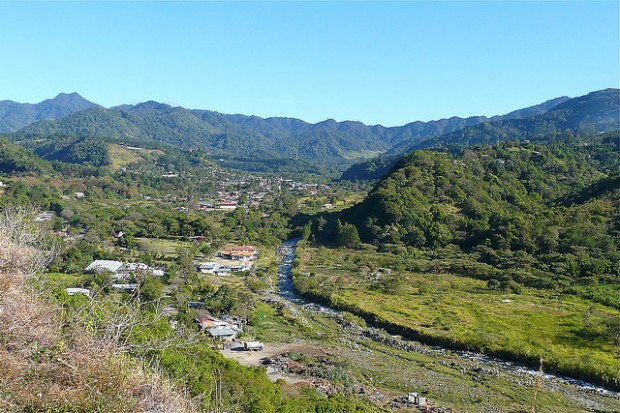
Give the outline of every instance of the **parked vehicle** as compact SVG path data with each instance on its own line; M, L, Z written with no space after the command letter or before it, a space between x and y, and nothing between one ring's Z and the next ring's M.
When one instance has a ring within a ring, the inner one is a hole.
M244 341L243 346L246 351L262 351L264 347L263 342L254 341L252 342L245 342Z

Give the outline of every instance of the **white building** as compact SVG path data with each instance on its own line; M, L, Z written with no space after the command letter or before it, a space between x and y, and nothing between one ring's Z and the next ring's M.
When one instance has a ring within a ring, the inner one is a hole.
M66 293L67 291L68 295L72 296L76 294L80 294L84 295L88 297L90 296L91 292L89 289L76 287L68 287L70 288L66 288Z
M220 267L219 263L213 262L203 262L198 266L198 270L202 273L211 273L211 274L218 270Z
M89 272L101 273L102 272L107 271L115 273L124 265L121 261L107 260L95 260L84 269L84 271Z

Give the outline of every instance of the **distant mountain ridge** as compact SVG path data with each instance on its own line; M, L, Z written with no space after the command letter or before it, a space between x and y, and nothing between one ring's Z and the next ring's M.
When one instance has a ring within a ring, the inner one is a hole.
M592 92L583 96L568 100L552 107L547 111L533 116L509 119L503 119L473 126L411 145L406 149L405 154L417 149L428 148L438 145L445 145L456 144L460 145L489 144L505 140L523 140L538 136L564 132L568 130L580 134L589 134L606 132L620 129L620 89L610 89Z
M14 134L17 139L32 136L69 135L162 142L186 148L197 148L209 150L214 156L227 157L269 156L294 159L298 158L329 165L338 165L345 162L372 157L383 153L404 139L420 140L486 121L484 116L466 119L456 118L430 122L415 122L401 127L387 128L379 125L369 126L353 121L338 122L329 120L314 124L291 118L270 118L264 119L254 116L228 115L206 110L190 110L150 101L134 105L126 105L109 109L95 107L69 115L63 119L36 122Z
M98 105L83 98L79 94L75 93L67 94L61 93L52 99L48 99L36 104L23 103L19 103L9 100L4 100L0 101L0 132L13 132L25 127L34 122L42 120L59 119L76 112L98 106Z
M483 116L466 118L466 122L460 125L459 129L447 130L452 128L447 127L441 128L445 121L457 121L462 118L453 117L449 119L427 122L427 124L439 126L437 129L425 134L424 138L422 133L403 140L386 152L385 156L396 156L405 154L411 151L409 148L414 145L425 140L469 127L484 123L493 122L505 119L519 119L544 113L554 107L572 99L564 95L563 97L552 99L540 104L513 111L503 115L498 115L488 118ZM419 124L424 122L413 122Z
M506 140L516 141L565 132L584 135L612 131L620 129L620 89L606 89L573 99L565 98L553 99L542 104L515 111L505 115L491 118L487 121L464 127L459 130L437 136L424 140L405 140L375 159L369 159L353 165L340 176L344 180L376 180L386 175L402 156L419 149L454 147L461 147L479 144L492 144Z
M24 139L56 135L87 136L128 140L165 143L188 149L197 148L207 150L212 156L239 164L249 164L258 159L284 159L301 160L341 170L354 162L384 154L395 157L411 151L414 146L432 144L431 139L442 140L444 136L484 125L511 121L525 123L532 117L541 116L574 100L567 97L560 97L540 104L511 112L505 115L488 118L484 116L461 118L456 117L426 122L417 121L398 127L370 126L354 121L337 122L331 119L314 124L291 118L272 117L264 119L256 116L230 115L207 110L196 109L192 110L151 101L130 105L122 105L108 109L98 106L70 114L60 119L35 122L14 134L13 139ZM589 110L586 104L584 110Z

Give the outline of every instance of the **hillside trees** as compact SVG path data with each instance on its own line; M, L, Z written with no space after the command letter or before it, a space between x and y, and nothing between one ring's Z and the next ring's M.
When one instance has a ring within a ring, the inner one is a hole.
M463 150L456 154L437 152L416 151L399 162L391 174L376 185L363 202L344 212L340 219L357 227L361 239L383 248L391 243L430 250L452 245L463 251L470 259L491 265L499 271L514 269L511 278L518 283L535 286L563 285L568 291L584 293L610 304L620 305L620 295L604 296L595 285L618 282L619 221L620 215L620 149L616 144L620 131L583 138L555 136L547 140L525 143L506 142L493 147L479 146ZM464 269L465 274L489 279L497 276L481 272L474 274ZM456 265L452 271L460 271Z
M336 245L345 246L349 248L353 248L358 247L361 243L357 228L353 225L348 223L342 224L338 220L338 225L336 231Z
M35 153L45 159L51 161L60 161L66 163L87 165L96 167L107 166L110 162L110 158L107 143L101 140L87 137L77 138L66 136L52 136L47 144L35 148Z
M0 173L11 175L50 174L53 172L50 164L35 155L26 149L11 143L6 139L0 137Z

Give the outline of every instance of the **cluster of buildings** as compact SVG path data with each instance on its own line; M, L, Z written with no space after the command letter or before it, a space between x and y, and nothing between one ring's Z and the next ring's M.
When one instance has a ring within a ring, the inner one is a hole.
M199 317L196 320L202 330L206 332L211 338L223 341L231 341L236 339L237 335L243 332L239 320L230 317L219 319L207 314Z
M330 188L327 184L300 182L280 177L252 175L248 173L232 171L213 166L204 168L205 175L200 178L202 182L209 184L210 190L205 195L204 200L187 205L177 207L177 211L186 213L195 208L201 211L231 211L241 207L246 208L258 208L264 199L284 189L304 191L309 195L315 195ZM172 202L187 201L188 198L181 197L177 194L168 193L157 201ZM167 171L160 176L171 180L190 176L192 175L173 171ZM141 174L145 172L124 168L124 172ZM151 198L143 195L144 200Z
M213 201L201 201L196 204L197 208L202 211L221 210L233 210L239 207L252 208L257 208L265 197L269 195L284 189L305 191L309 195L315 195L322 190L329 189L329 185L312 183L298 182L280 177L270 177L241 175L223 171L211 169L212 179L217 175L217 179L215 181L219 183L219 190L213 194L214 196ZM242 196L245 198L241 201Z
M95 260L84 269L85 272L94 273L100 273L109 272L115 282L111 287L118 291L134 292L138 287L138 283L128 281L138 278L142 276L147 276L151 275L160 277L165 274L164 270L151 267L143 263L137 262L124 263L120 261L110 260Z
M235 246L221 250L216 253L216 257L219 261L207 261L199 263L197 270L202 273L223 276L231 275L234 272L244 272L250 270L254 262L258 257L258 249L254 246Z
M239 206L237 200L228 200L223 198L214 202L200 201L195 205L200 211L217 210L234 210Z

